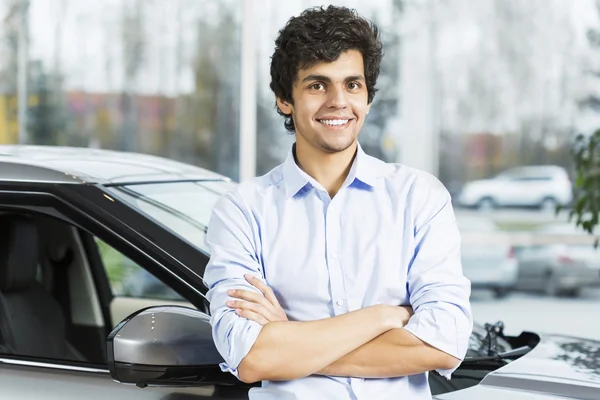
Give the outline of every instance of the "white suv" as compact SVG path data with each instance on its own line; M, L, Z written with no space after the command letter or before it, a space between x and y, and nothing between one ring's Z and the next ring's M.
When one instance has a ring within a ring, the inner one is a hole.
M572 185L568 175L564 168L556 166L523 166L509 169L491 179L473 181L466 184L462 190L458 202L460 206L469 207L477 207L484 210L488 210L497 207L538 207L546 211L553 211L558 204L569 205L572 200Z

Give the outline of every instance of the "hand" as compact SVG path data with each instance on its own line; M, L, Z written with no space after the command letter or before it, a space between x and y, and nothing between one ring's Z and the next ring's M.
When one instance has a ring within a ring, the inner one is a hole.
M380 304L379 306L383 312L384 326L388 329L392 329L403 328L408 322L411 316L414 314L411 306L396 306L385 304Z
M271 288L259 279L247 274L244 277L250 284L258 289L262 293L257 293L253 291L240 289L227 291L229 296L242 300L232 300L225 303L230 307L234 309L237 314L249 320L255 321L263 326L270 322L283 321L288 321L287 316L274 294Z
M400 312L401 316L402 326L403 327L407 324L409 320L414 314L414 312L411 306L400 306L396 308L398 308Z

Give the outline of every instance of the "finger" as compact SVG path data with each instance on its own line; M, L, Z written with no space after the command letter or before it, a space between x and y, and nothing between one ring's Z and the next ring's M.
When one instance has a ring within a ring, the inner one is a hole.
M245 277L248 282L261 291L264 296L270 303L279 307L279 303L272 289L265 283L261 280L251 275L247 274L246 273Z
M255 303L261 304L266 307L270 307L270 304L266 298L262 294L253 291L240 289L230 290L228 292L229 296L240 299Z
M251 311L249 310L236 309L235 312L240 316L249 320L254 321L258 323L263 326L267 324L269 321L259 314Z
M229 301L225 304L231 308L235 309L246 310L259 314L269 321L273 321L274 317L268 309L261 305L254 303L243 301Z

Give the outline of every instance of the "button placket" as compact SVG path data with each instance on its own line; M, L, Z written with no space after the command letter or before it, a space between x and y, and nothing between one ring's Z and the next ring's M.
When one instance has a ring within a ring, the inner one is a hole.
M336 316L345 313L347 310L346 296L344 287L339 250L340 242L339 217L339 212L335 202L331 201L327 209L326 222L327 258L328 269L329 273L332 300L334 305L334 312Z

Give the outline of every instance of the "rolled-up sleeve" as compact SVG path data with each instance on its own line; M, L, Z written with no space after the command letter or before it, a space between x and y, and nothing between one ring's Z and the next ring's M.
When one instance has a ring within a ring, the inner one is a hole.
M465 357L473 325L472 315L469 299L471 291L470 281L463 275L460 250L461 240L449 194L439 181L429 181L431 185L419 202L422 206L417 215L414 231L415 239L415 249L408 271L408 286L410 301L414 314L404 328L430 345L461 360ZM448 379L456 368L437 371Z
M208 289L207 298L210 302L211 322L213 337L217 349L226 362L220 365L223 371L229 371L239 379L238 367L243 358L247 355L260 333L262 325L239 316L225 303L232 298L226 292L231 289L257 290L244 279L244 274L250 274L259 278L263 277L262 269L256 249L255 240L257 232L253 227L250 213L246 212L240 201L233 192L222 196L215 206L210 221L207 234L207 243L210 247L211 256L204 275L204 282Z

